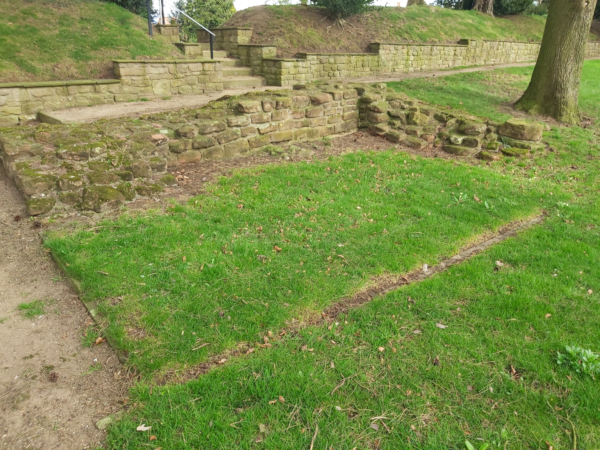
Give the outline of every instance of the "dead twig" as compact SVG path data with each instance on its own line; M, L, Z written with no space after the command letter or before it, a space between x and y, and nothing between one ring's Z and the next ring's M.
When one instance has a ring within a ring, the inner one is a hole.
M342 382L335 387L330 394L332 396L335 392L335 391L343 386L347 380L357 375L358 374L355 374L348 377L344 377L342 374L343 379Z
M319 428L317 423L315 432L311 441L310 449L308 450L313 450L314 447L314 443L316 439L319 429Z

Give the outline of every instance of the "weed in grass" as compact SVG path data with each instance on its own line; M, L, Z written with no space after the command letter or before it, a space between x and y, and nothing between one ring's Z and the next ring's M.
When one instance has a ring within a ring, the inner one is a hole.
M25 318L31 319L35 318L44 314L46 303L40 300L36 300L31 302L26 303L22 303L18 305L18 309Z
M591 376L594 380L596 375L600 374L600 355L588 349L584 349L577 347L565 346L565 353L557 352L557 364L562 365L568 368L575 370L576 373Z

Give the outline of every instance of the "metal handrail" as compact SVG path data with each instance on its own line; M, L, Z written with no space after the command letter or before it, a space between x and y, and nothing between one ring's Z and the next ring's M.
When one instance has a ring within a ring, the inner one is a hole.
M174 10L182 14L192 21L198 25L207 32L208 32L210 36L209 37L210 47L211 59L214 59L213 44L213 37L216 35L213 33L205 27L198 22L182 11L174 7L173 8Z

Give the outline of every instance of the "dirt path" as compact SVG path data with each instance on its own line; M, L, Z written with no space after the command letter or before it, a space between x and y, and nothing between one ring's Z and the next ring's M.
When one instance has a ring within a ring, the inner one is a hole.
M57 267L44 251L35 222L27 220L22 197L0 169L0 449L85 449L101 442L105 435L94 426L96 421L119 409L118 401L123 398L125 383L119 380L121 367L113 351L105 343L92 349L81 346L81 332L92 321L81 302L63 278ZM44 314L31 319L24 318L17 309L19 304L41 299L47 304ZM17 216L24 218L16 221Z

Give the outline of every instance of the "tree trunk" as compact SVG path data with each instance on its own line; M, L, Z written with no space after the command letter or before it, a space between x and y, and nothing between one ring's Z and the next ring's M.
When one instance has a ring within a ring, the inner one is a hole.
M549 10L540 51L531 81L526 91L516 104L517 108L535 114L542 114L551 116L561 122L569 124L579 124L578 98L580 81L590 27L597 0L552 0L549 4Z
M474 3L473 9L489 15L493 17L493 0L476 0L475 5Z

